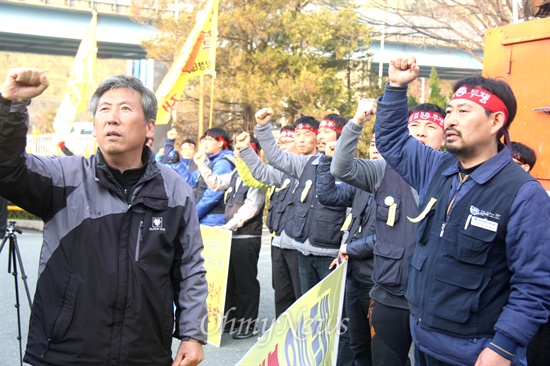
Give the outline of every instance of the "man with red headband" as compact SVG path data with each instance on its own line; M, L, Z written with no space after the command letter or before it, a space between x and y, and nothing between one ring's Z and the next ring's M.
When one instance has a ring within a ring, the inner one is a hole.
M411 219L417 222L416 247L410 261L408 285L405 294L410 306L410 328L416 347L416 365L525 365L525 348L541 324L546 322L550 305L550 251L548 245L550 234L550 198L538 182L513 162L510 150L499 141L503 135L509 143L508 128L516 113L516 100L510 87L503 81L477 76L458 80L453 87L454 95L447 108L444 124L447 153L430 149L409 136L403 122L407 119L407 85L418 77L419 68L414 57L390 60L389 79L383 97L378 100L376 128L377 145L381 154L394 169L419 192L421 205L418 216ZM359 104L357 114L367 113L366 106Z
M345 219L346 209L339 207L328 207L319 203L315 190L316 178L316 172L320 156L325 151L326 143L337 140L343 127L347 121L344 117L334 114L330 114L324 117L318 127L312 124L296 122L295 127L295 141L299 152L316 143L318 152L315 156L304 156L284 152L278 147L272 132L269 122L273 114L272 110L267 107L258 111L255 116L256 120L255 132L264 150L264 154L271 166L298 179L298 184L294 191L291 203L293 211L293 217L286 222L285 233L293 239L292 243L298 251L298 265L301 290L303 295L330 273L329 267L333 259L337 257L342 237L341 227Z
M415 247L414 234L417 225L406 218L416 216L418 209L418 193L393 169L382 159L370 160L355 158L356 147L362 134L364 123L372 118L374 110L371 108L358 114L346 125L336 146L330 169L332 174L338 179L355 187L373 194L376 207L376 212L374 221L376 240L372 249L373 262L372 277L372 290L363 286L362 291L357 291L359 282L347 284L346 291L360 294L360 301L368 307L368 320L364 313L350 311L350 327L353 343L354 327L361 323L366 323L366 330L370 329L370 334L354 332L363 339L362 345L355 348L361 360L371 355L373 365L410 365L408 356L412 340L409 328L409 305L403 294L407 281L408 259ZM408 121L404 123L408 128L409 134L426 146L436 150L440 149L443 143L443 121L444 111L438 106L425 103L410 108ZM352 253L349 266L354 262ZM373 156L376 151L372 148L370 152ZM370 349L364 347L370 343Z

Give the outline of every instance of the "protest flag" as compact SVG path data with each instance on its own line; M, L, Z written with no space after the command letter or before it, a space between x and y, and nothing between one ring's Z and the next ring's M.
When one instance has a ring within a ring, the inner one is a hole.
M55 132L64 137L69 134L77 113L80 113L86 110L87 104L86 90L89 86L96 87L96 75L97 41L96 37L97 25L97 13L93 10L91 22L85 35L81 42L76 55L63 99L54 119L53 126Z
M197 14L197 22L187 39L179 54L167 73L157 90L156 95L158 102L158 110L156 124L161 125L166 124L170 121L171 115L179 100L189 79L195 77L209 73L214 74L217 31L217 17L219 0L210 0L205 9Z

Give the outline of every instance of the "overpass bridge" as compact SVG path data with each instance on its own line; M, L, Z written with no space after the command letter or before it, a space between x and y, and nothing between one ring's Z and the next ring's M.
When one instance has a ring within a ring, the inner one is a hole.
M129 18L131 4L131 0L0 0L0 52L22 52L53 55L74 56L91 18L91 12L94 8L98 13L97 39L98 45L98 58L114 58L132 60L144 59L147 53L141 46L141 39L156 36L156 29L134 22ZM375 74L378 74L380 65L384 66L383 75L387 75L388 60L394 55L411 54L416 55L421 69L420 77L428 78L432 66L435 66L441 79L457 79L469 74L481 72L482 64L463 51L440 46L417 37L388 38L382 43L380 39L374 39L368 50L372 53L371 66ZM184 11L193 3L180 0L157 0L158 5L172 12Z

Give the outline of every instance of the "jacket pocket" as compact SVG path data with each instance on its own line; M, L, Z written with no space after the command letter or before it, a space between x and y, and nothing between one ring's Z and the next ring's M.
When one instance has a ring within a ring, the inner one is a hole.
M296 206L294 213L287 221L286 227L288 235L292 238L300 242L304 242L306 237L304 233L306 227L308 214L310 210L308 206Z
M488 254L492 247L492 244L496 236L496 232L470 225L464 230L464 226L460 229L457 242L454 246L453 257L459 261L471 264L481 265L486 263Z
M62 301L61 307L58 313L52 328L51 336L50 338L52 343L57 343L62 341L71 323L74 314L77 288L77 280L76 275L71 273L69 276Z
M437 317L459 323L466 323L473 316L477 316L477 312L479 303L479 295L484 284L488 282L488 279L484 279L484 272L482 267L474 266L463 263L458 263L444 258L436 264L435 278L433 290L430 295L431 300L428 305L428 311L436 315Z
M395 286L402 285L402 280L404 273L403 273L405 269L401 268L404 266L404 256L405 248L402 246L389 243L377 240L374 247L374 269L373 278L375 282L383 287L388 286Z
M394 196L381 194L376 200L376 216L377 220L385 223L391 226L395 225L395 223L399 222L399 218L401 209L401 202L400 197L396 197Z
M315 220L310 223L316 227L311 228L309 235L310 241L313 245L324 247L339 247L344 233L340 230L345 219L345 210L339 209L324 206L315 211L316 214L314 218Z

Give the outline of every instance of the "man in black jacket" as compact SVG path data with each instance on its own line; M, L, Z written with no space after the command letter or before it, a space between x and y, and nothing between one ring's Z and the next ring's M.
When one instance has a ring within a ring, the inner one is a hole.
M157 103L154 94L137 79L130 76L116 76L104 80L93 95L90 108L94 116L94 133L99 147L96 154L86 158L78 156L46 157L27 154L25 149L28 120L27 106L49 86L45 73L37 69L19 68L9 71L0 100L0 194L27 211L43 218L45 225L36 292L30 320L25 362L35 365L194 365L205 359L201 344L206 342L207 317L206 302L207 286L201 253L203 247L191 188L171 169L155 162L153 153L143 142L154 134ZM172 337L182 339L174 361L171 356ZM174 302L176 307L174 328Z

